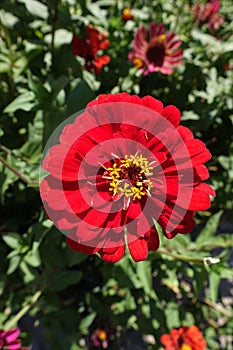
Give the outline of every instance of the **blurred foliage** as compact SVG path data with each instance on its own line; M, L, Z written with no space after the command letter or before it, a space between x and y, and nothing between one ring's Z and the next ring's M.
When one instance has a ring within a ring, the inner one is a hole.
M193 2L184 0L171 1L153 0L120 1L108 0L88 1L64 0L2 0L0 11L0 194L0 318L1 328L9 325L15 314L25 309L35 316L42 325L44 336L51 349L62 350L91 349L91 335L97 327L105 328L109 335L109 348L118 350L127 329L135 329L147 341L149 349L158 349L160 345L159 338L173 327L196 324L203 331L209 350L231 349L233 321L231 308L221 286L227 280L232 281L232 269L229 262L229 253L232 246L232 222L227 232L223 225L225 221L229 222L233 215L232 194L233 168L233 5L231 0L222 0L220 12L225 18L225 22L215 34L210 34L206 25L196 25L190 11ZM161 247L159 251L150 255L147 261L135 264L127 254L123 260L114 265L104 263L96 256L88 256L70 251L66 246L64 236L58 232L44 214L38 191L39 169L43 148L52 131L70 115L85 107L87 103L101 93L114 93L124 91L141 96L149 94L163 101L165 105L174 104L182 111L182 123L191 128L195 135L205 141L213 156L208 166L217 195L210 211L198 214L196 229L189 235L179 235L170 242L161 236ZM176 68L174 74L167 76L157 73L144 77L133 67L127 58L135 30L142 24L148 25L152 20L164 23L167 29L175 32L183 42L184 56L182 65ZM82 60L71 53L72 34L83 35L86 24L95 25L107 32L110 43L107 53L112 59L98 76L85 71ZM131 7L135 19L123 23L121 16L124 7ZM221 259L219 263L212 263L207 257ZM36 301L32 298L38 291L42 292ZM220 345L220 339L224 339L226 345Z

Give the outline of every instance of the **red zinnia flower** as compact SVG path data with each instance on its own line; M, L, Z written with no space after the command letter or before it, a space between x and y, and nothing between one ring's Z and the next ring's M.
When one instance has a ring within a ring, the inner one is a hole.
M5 331L2 329L0 329L0 349L9 350L28 350L25 348L21 348L21 342L18 338L20 333L20 331L18 328L14 328L7 331Z
M126 22L126 21L131 20L135 19L134 18L134 16L131 12L131 10L128 6L127 8L124 8L123 11L122 16L122 20Z
M160 72L164 74L172 74L174 66L180 65L182 62L181 60L183 51L177 48L183 43L179 40L177 40L175 34L170 32L164 32L164 25L152 22L149 27L150 39L148 42L146 37L147 35L146 30L144 26L141 27L136 31L133 43L133 51L129 53L128 59L132 61L137 68L141 69L144 75L154 72Z
M205 341L201 332L198 328L197 326L193 325L190 327L181 327L178 329L172 329L170 333L171 334L166 334L162 335L161 339L161 343L165 346L165 350L205 350L206 348L206 341Z
M98 252L103 259L112 262L120 260L124 255L126 240L130 253L135 261L145 260L149 250L157 250L159 246L158 234L154 225L154 219L160 224L166 236L171 239L178 233L186 233L191 231L195 223L193 219L196 210L207 210L210 205L209 195L215 195L213 189L201 181L209 177L207 169L203 164L212 157L202 141L194 139L192 132L187 128L179 126L181 112L174 106L168 106L164 108L161 102L149 96L141 98L124 93L113 95L100 95L98 99L89 103L85 111L70 124L64 128L57 144L51 148L43 163L43 168L50 173L41 182L41 196L47 213L59 229L66 231L68 244L72 249L90 254Z
M218 13L220 6L220 2L217 0L211 0L204 5L202 4L196 4L192 6L191 11L195 18L197 24L198 23L206 23L206 24L210 31L213 31L218 30L221 25L224 21L224 17Z
M88 25L85 30L86 38L85 42L78 36L74 35L72 41L72 47L73 45L72 54L77 55L85 59L85 67L89 72L94 70L95 74L99 74L103 66L109 63L110 57L107 55L98 56L98 51L106 49L109 47L109 40L106 39L106 34L101 34L98 29Z

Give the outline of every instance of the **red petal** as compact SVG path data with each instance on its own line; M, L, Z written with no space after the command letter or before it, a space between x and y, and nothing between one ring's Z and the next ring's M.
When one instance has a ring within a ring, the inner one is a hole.
M187 208L189 210L207 210L210 206L211 202L209 196L215 196L215 191L208 185L204 183L200 183L197 187L191 188L187 188L189 187L182 186L181 193L176 200L176 204L177 204L183 208ZM187 203L187 199L191 196L190 201L190 203Z
M170 106L165 107L162 112L161 114L176 128L179 124L180 123L180 119L181 115L179 109L172 105L168 105Z
M152 227L149 233L148 248L149 251L156 251L159 247L159 238L156 228L154 227L156 226Z
M99 251L99 253L102 259L108 262L114 263L120 260L124 255L125 250L125 246L123 245L114 249L110 248L103 248L103 249Z
M132 201L131 202L127 211L127 215L130 219L134 220L135 219L140 215L141 211L142 211L141 206L139 202L137 203L136 203Z
M90 196L88 194L88 188L87 190L86 188L82 190L82 192L78 190L71 193L66 193L67 202L66 203L67 210L73 213L80 213L90 209L90 204L87 203L87 200L90 200ZM83 192L84 197L87 196L87 198L83 198L82 194Z
M80 252L87 254L94 254L100 249L97 247L91 247L86 245L80 244L71 238L69 237L67 237L66 240L66 242L69 248L75 251Z
M75 35L74 35L71 43L73 47L72 50L72 54L74 55L78 55L82 57L85 57L86 55L86 48L85 44L81 38Z
M160 101L150 96L146 96L142 98L142 101L144 106L149 108L159 113L161 113L163 109L163 103Z
M193 135L192 131L188 128L180 125L177 128L177 130L183 139L185 141L189 139L193 139L194 138Z
M205 167L207 166L201 165L198 166L194 168L195 174L196 175L198 176L200 180L205 180L209 178L209 172L207 168Z
M148 244L145 238L142 237L128 243L128 247L131 255L134 261L137 262L142 261L146 259L148 255Z

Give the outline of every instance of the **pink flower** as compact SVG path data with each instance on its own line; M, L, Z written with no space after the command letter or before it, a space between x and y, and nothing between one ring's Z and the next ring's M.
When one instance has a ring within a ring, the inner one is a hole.
M107 349L108 347L108 336L106 330L102 328L97 328L91 336L91 340L93 344L94 347L97 347L103 349Z
M130 61L132 61L137 68L141 69L142 73L146 75L153 72L160 72L164 74L172 74L174 66L180 65L182 62L181 60L183 51L181 49L177 50L182 42L176 39L176 35L173 33L164 31L164 25L151 22L149 29L150 39L151 40L147 41L147 34L146 30L144 26L140 27L136 32L133 42L133 51L129 53L128 57Z
M191 11L194 17L197 24L202 23L206 24L210 31L214 31L218 30L221 25L224 21L224 17L218 13L220 6L220 4L218 0L211 0L204 5L202 4L196 4L192 6Z
M18 328L14 328L7 331L5 331L2 329L0 329L0 349L9 350L28 350L25 348L21 348L21 342L18 338L20 333L20 331Z

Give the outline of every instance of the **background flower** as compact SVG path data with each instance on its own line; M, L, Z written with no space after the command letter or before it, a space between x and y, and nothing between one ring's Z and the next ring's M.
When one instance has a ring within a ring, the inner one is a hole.
M197 326L193 325L189 327L181 327L178 329L172 329L169 335L165 334L161 336L161 343L165 346L165 350L205 350L206 348L206 341L205 341L201 332Z
M106 34L100 33L98 29L90 25L88 25L85 30L86 40L84 41L83 39L76 35L73 36L72 43L73 48L72 49L72 54L77 55L85 59L85 68L89 71L94 71L96 75L100 73L103 66L109 63L110 57L107 55L98 56L98 52L101 50L106 50L109 46L109 40L105 39L107 38Z
M20 334L20 330L18 328L15 328L5 331L2 329L0 329L0 349L7 350L27 350L26 348L22 348L21 346L21 342L18 338Z
M122 20L126 22L129 20L133 20L134 19L134 15L131 13L131 9L128 7L126 8L124 8L123 11L122 16Z
M92 334L91 337L91 341L94 347L100 348L103 349L107 349L108 347L108 335L105 329L101 328L97 328Z
M222 25L224 21L224 17L218 13L220 6L220 2L217 0L214 0L210 1L205 4L196 4L192 6L191 11L195 18L197 24L198 23L205 23L210 30L210 31L214 31L218 30L221 25Z
M174 67L181 64L182 54L182 49L177 50L181 44L181 41L176 39L176 34L169 32L165 32L163 24L157 24L153 21L150 25L149 30L150 39L147 42L147 35L145 27L143 26L138 29L135 34L133 43L133 51L129 53L128 59L133 62L135 66L141 70L144 75L155 72L160 72L164 74L172 74Z

